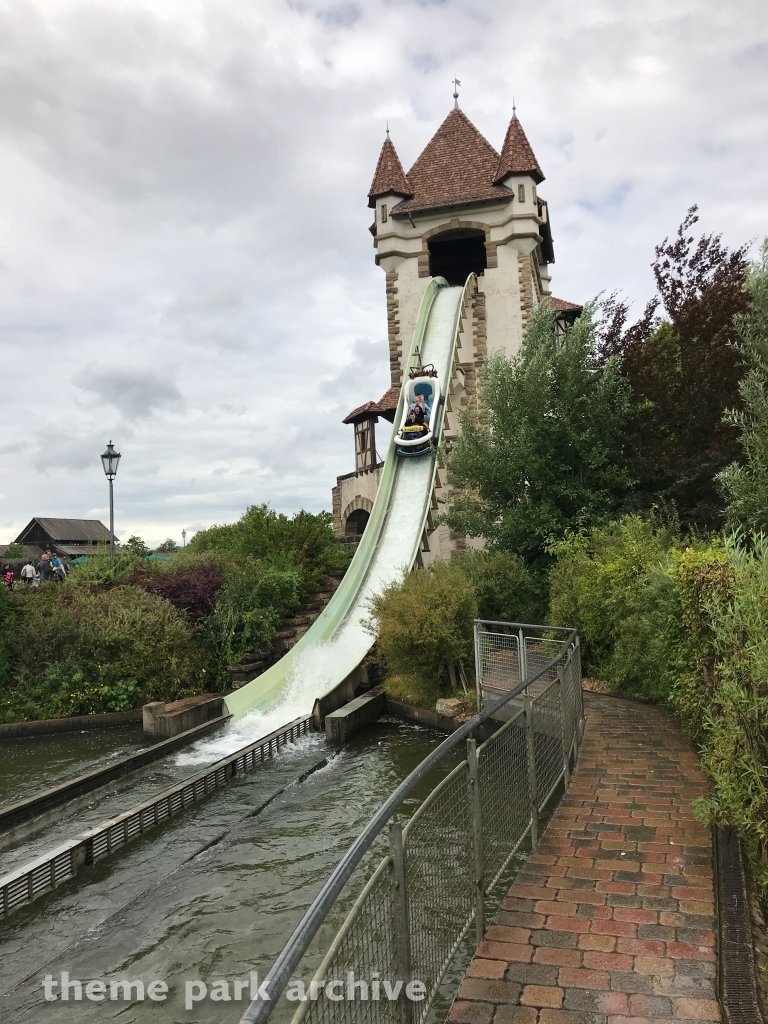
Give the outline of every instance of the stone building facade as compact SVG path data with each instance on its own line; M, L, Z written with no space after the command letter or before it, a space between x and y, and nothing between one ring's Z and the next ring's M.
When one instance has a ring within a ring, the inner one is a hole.
M381 468L374 457L360 461L361 439L372 438L378 419L392 420L403 378L403 358L409 351L421 301L431 277L443 276L452 285L463 285L471 273L477 274L477 286L461 330L459 351L448 390L444 439L448 447L459 430L458 414L474 396L485 358L499 349L511 356L518 351L533 307L547 297L560 312L564 325L576 318L582 307L551 297L550 270L554 255L548 205L537 189L545 178L518 118L513 114L500 152L496 151L456 105L408 172L404 170L388 133L383 145L369 193L369 205L375 212L371 227L376 263L384 270L391 388L378 402L367 402L344 420L355 425L356 471L339 478L332 494L336 534L354 539L361 533L374 498ZM422 560L447 557L464 543L463 538L449 535L445 527L431 528ZM445 471L440 468L432 505L436 514L446 495Z

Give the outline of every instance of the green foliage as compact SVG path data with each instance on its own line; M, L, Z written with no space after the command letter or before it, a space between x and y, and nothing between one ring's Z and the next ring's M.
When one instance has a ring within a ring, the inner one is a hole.
M745 843L755 880L768 896L768 676L768 536L758 532L748 548L736 534L725 540L683 542L654 522L630 516L557 545L557 561L551 573L551 622L578 626L582 634L586 666L623 694L666 702L674 710L701 751L702 765L712 781L711 795L697 801L697 812L703 820L737 827Z
M692 207L674 237L656 246L653 268L658 294L648 305L640 321L624 330L629 306L612 299L605 303L608 323L602 328L602 353L621 356L621 371L633 393L622 456L629 475L637 482L626 495L622 509L646 512L652 507L675 506L684 529L703 532L721 525L724 505L714 477L738 455L737 432L732 423L723 419L724 410L740 406L739 381L742 375L741 356L735 345L734 315L743 313L749 305L749 293L743 287L747 268L746 245L730 252L722 245L720 236L704 235L697 239L690 231L699 218ZM663 306L663 320L655 314Z
M26 546L14 542L4 547L5 549L1 559L7 561L16 561L27 558Z
M136 535L132 535L122 546L129 553L137 557L145 557L151 553L151 550L140 537Z
M157 553L169 553L176 552L179 547L176 541L171 538L168 538L155 549Z
M135 554L130 548L116 548L114 570L111 568L109 546L100 544L89 551L85 561L71 566L67 579L67 585L84 585L99 586L127 580L134 570L134 566L147 564L143 556Z
M237 523L214 527L198 532L190 542L186 550L192 553L211 552L239 559L250 557L259 560L277 559L277 564L285 564L286 558L301 571L303 589L307 592L320 585L329 569L346 568L350 557L336 541L332 528L333 519L330 513L323 512L316 515L302 511L290 518L271 509L266 504L250 507Z
M287 557L269 560L247 557L236 561L219 557L225 581L218 593L215 610L198 625L200 639L216 668L216 682L220 687L226 683L226 666L235 664L249 651L268 644L287 611L300 603L303 585L302 571Z
M450 482L457 488L443 519L454 529L472 536L484 536L494 547L514 551L532 566L546 561L546 544L551 538L562 539L569 530L588 528L611 515L629 481L622 462L623 429L629 405L629 388L620 373L618 360L612 358L599 365L594 307L588 307L565 336L558 333L555 310L545 301L534 312L519 354L511 360L498 351L484 363L478 408L462 415L462 431L452 449L448 465Z
M768 615L768 537L758 533L750 550L731 539L727 544L727 566L694 582L702 630L701 639L714 655L708 680L701 684L703 711L696 720L703 767L714 783L711 795L698 801L696 810L704 820L735 826L742 837L754 876L764 895L768 895L768 736L768 636L765 625Z
M477 613L477 600L474 588L468 577L456 563L437 562L428 568L415 570L399 583L393 583L371 601L371 629L376 632L378 647L390 674L386 684L390 692L431 708L445 688L450 685L449 662L452 666L460 662L469 667L473 649L473 621Z
M535 573L527 567L521 557L513 552L501 550L489 551L468 550L454 560L454 564L468 577L475 591L478 607L478 617L486 620L531 623L545 622L547 602L547 578Z
M0 690L12 678L13 660L13 648L12 639L16 632L17 606L10 591L4 586L0 586Z
M607 681L618 692L644 699L665 700L672 682L667 672L670 621L674 618L678 605L673 583L667 571L668 555L676 539L671 529L637 516L626 516L622 520L570 536L550 549L558 557L550 575L550 623L578 628L582 638L585 669Z
M730 410L725 418L739 429L745 464L732 463L716 477L727 496L727 517L731 524L748 529L768 530L768 238L763 243L760 260L752 266L747 279L747 288L752 300L747 311L735 317L738 348L748 369L738 386L744 411Z
M17 621L8 648L13 676L0 690L0 717L3 721L77 713L76 708L86 708L86 713L159 699L173 699L205 689L209 663L194 640L187 620L168 601L134 587L121 586L99 592L85 586L43 586L36 594L17 587L11 596Z

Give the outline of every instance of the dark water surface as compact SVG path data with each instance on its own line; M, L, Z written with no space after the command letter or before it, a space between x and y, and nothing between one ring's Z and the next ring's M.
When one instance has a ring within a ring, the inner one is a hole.
M88 730L0 740L0 805L28 798L40 791L64 782L98 767L103 767L113 760L134 753L141 747L147 745L142 726L138 725L106 729Z
M296 785L299 776L331 753L322 736L308 736L260 768L94 867L83 870L77 879L0 923L0 1001L6 1022L109 1020L124 1022L237 1022L246 1003L203 1001L189 1011L184 1008L184 983L193 979L236 981L256 969L262 977L335 864L386 796L444 737L410 725L385 721L367 729L323 768ZM166 981L170 990L165 1002L81 1001L45 1002L42 981L46 973L59 980L62 970L84 983L92 979ZM383 850L380 845L353 879L319 935L317 946L324 951ZM454 765L454 760L437 773L404 810L408 817L429 789ZM301 974L308 982L321 957L317 951L307 956ZM294 1008L284 1004L271 1019L288 1021ZM285 786L289 787L259 812L258 807ZM123 794L121 811L136 802ZM172 769L154 769L162 776ZM451 973L460 976L461 964Z

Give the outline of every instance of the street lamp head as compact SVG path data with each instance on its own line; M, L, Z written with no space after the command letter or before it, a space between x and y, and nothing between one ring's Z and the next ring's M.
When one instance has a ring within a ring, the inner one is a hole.
M121 454L115 451L112 441L110 441L105 452L101 456L103 467L105 474L109 479L113 479L116 475Z

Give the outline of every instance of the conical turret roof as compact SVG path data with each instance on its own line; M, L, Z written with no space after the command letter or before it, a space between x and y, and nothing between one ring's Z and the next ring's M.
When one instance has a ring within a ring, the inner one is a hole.
M509 125L493 179L494 184L498 185L509 174L523 174L530 175L538 183L544 180L544 176L520 122L514 113Z
M509 199L509 191L494 186L494 179L500 156L491 145L459 108L453 108L407 174L413 197L398 205L395 212L399 214L411 211L475 202L494 198Z
M387 194L393 194L408 198L412 197L413 193L393 144L388 135L381 150L373 180L368 194L369 198L369 207L375 207L375 199Z

